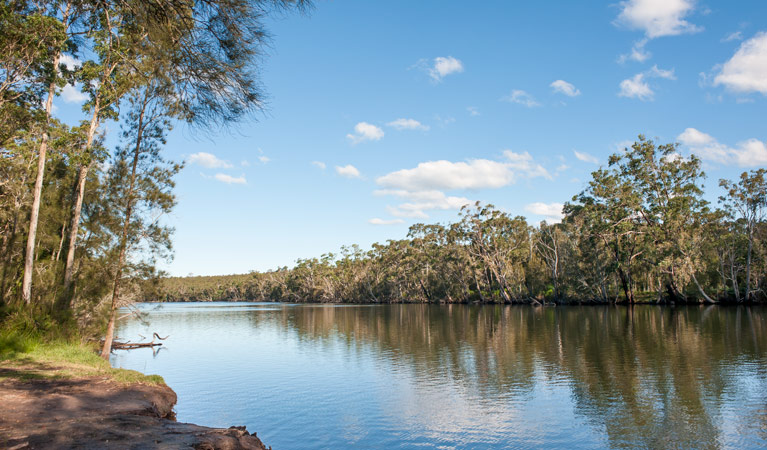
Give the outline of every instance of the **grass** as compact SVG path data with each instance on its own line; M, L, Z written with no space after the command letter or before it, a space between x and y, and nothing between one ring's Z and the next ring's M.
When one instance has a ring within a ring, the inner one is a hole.
M10 378L21 380L81 378L86 377L107 377L121 384L164 384L163 378L158 375L145 375L137 371L112 368L109 363L98 355L95 347L77 342L60 341L56 342L46 342L38 338L21 333L7 332L0 332L0 380Z

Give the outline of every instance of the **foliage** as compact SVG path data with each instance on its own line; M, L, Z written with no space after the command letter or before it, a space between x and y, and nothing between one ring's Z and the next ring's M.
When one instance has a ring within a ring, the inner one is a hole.
M722 182L730 191L723 201L727 209L712 211L702 197L704 176L697 157L680 157L674 144L658 146L641 136L632 147L611 157L609 166L595 171L587 187L565 206L563 222L530 226L523 217L514 217L489 205L475 204L463 208L458 222L450 224L413 224L406 239L375 244L366 252L355 246L315 258L298 260L295 266L262 273L208 277L163 278L159 283L146 284L144 299L155 301L196 301L241 300L303 302L544 303L672 302L765 301L767 277L764 169L743 175L738 185Z
M183 166L162 157L166 137L173 124L184 123L196 127L221 127L263 109L264 94L258 80L261 52L269 37L263 26L265 16L274 11L305 8L309 3L302 0L53 0L35 1L13 0L0 5L0 132L0 324L17 327L5 334L3 346L23 350L37 338L48 342L51 329L72 336L100 335L116 308L137 298L139 280L148 286L160 275L155 266L159 259L172 257L171 230L163 218L175 206L174 177ZM52 101L66 84L86 95L81 122L72 128L56 119ZM105 147L105 120L117 121L124 131L117 149Z

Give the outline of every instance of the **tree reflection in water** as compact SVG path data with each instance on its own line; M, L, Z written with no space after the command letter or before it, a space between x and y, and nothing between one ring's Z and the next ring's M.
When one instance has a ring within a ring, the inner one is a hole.
M166 350L152 359L148 353L115 354L115 365L161 374L179 394L179 419L218 426L245 423L274 447L336 448L417 446L467 448L505 448L509 446L548 448L761 448L767 445L767 309L754 307L567 306L561 307L438 305L298 305L239 303L187 304L147 305L152 329L171 335ZM143 331L136 322L124 322L119 333L125 338Z
M295 328L303 339L329 339L337 333L344 337L348 346L373 346L393 360L410 365L418 376L430 380L445 374L479 396L520 396L530 392L540 378L565 380L570 387L577 412L605 429L611 448L720 448L723 444L719 425L735 405L739 415L754 417L749 431L743 429L742 438L764 442L767 426L767 316L762 308L701 306L697 307L579 307L537 308L522 306L417 305L342 307L306 306L282 310L281 320L286 327ZM753 404L731 405L742 390L752 388L755 382L761 393ZM746 440L732 445L750 445Z

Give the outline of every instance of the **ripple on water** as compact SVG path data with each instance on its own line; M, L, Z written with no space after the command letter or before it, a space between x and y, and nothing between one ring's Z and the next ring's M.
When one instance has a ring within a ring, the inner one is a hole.
M148 314L149 325L130 319L120 322L117 333L124 339L140 340L138 335L171 334L158 354L148 350L120 351L113 356L114 365L162 375L179 395L178 420L214 426L245 425L277 449L408 448L453 448L457 449L542 448L582 449L605 448L765 448L767 437L767 311L756 308L739 316L737 307L709 310L704 317L699 308L636 307L630 316L624 308L570 307L544 311L540 308L488 306L426 307L422 305L356 306L225 303L203 304L140 304Z

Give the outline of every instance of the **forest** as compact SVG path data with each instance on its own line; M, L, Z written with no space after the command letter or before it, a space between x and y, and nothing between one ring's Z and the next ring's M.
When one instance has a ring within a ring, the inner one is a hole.
M767 298L767 183L764 168L743 173L739 180L719 180L722 196L714 203L705 200L702 162L694 155L682 155L675 143L659 144L640 135L632 147L613 155L606 166L594 172L586 188L565 205L562 223L531 224L490 204L465 205L454 224L413 224L405 238L377 244L366 250L354 245L269 272L215 277L167 278L157 267L160 260L172 257L172 225L166 219L175 204L174 177L184 166L162 155L169 131L177 125L208 134L263 109L264 95L259 80L259 59L269 38L263 18L275 12L307 9L309 2L297 0L12 0L0 4L0 145L0 319L4 327L105 336L103 356L108 356L118 308L132 301L188 301L243 300L299 302L448 303L511 303L764 302ZM79 120L59 117L53 100L68 89L85 98Z
M174 177L184 165L162 156L167 137L174 124L201 133L215 131L263 109L264 96L259 80L260 59L269 36L262 23L269 13L304 9L309 3L298 0L13 0L0 3L0 164L0 330L4 335L16 332L103 335L106 329L102 357L108 357L118 307L136 298L138 282L157 278L156 261L172 256L172 226L164 220L175 204ZM65 91L83 99L81 117L59 117L54 100Z
M715 206L704 199L705 174L696 155L682 156L676 144L658 144L640 135L632 147L611 156L608 165L594 172L588 186L564 206L562 223L529 224L524 217L511 215L489 204L464 205L456 222L447 224L412 224L405 239L376 243L367 251L355 245L315 258L297 260L294 267L240 275L197 277L173 277L142 283L143 299L155 301L217 301L240 300L294 302L381 303L427 302L432 303L524 303L536 305L550 303L749 303L766 301L767 267L767 184L765 168L743 173L738 181L719 180L722 195Z

